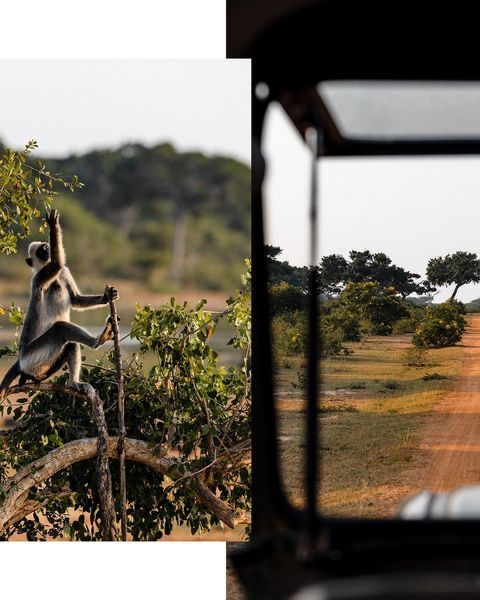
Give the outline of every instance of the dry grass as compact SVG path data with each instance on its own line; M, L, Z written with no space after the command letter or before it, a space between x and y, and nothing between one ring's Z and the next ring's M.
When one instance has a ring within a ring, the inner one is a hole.
M460 347L430 351L428 355L429 366L421 368L403 366L402 356L409 344L409 336L386 337L370 337L362 342L349 345L354 352L351 356L327 360L322 363L322 380L319 421L321 430L320 450L322 459L320 503L322 512L331 516L388 517L394 513L403 499L421 487L421 481L410 482L408 477L409 469L419 445L418 432L420 426L429 418L435 405L446 395L461 367ZM303 389L293 387L298 381L297 372L302 368L300 359L289 359L281 368L276 378L276 394L280 428L279 435L282 463L282 472L286 490L292 501L298 505L304 494L304 483L302 469L305 447L303 443L304 421ZM434 373L446 378L425 380L424 376Z

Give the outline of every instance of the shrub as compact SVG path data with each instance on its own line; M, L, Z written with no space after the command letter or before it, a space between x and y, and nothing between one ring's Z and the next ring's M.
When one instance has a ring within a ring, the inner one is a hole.
M274 316L272 320L272 333L274 352L274 359L276 364L281 364L280 360L287 356L305 356L307 352L308 338L307 318L305 313L300 311L296 311L288 314ZM319 320L320 334L319 348L320 358L326 358L341 355L347 355L351 353L344 345L345 334L343 329L338 326L335 321L331 319L329 315L322 315Z
M326 358L343 354L346 355L353 353L343 345L344 339L344 331L333 323L325 319L321 319L320 354L321 358Z
M399 335L404 334L414 333L418 327L423 317L424 311L420 308L412 306L408 308L409 315L397 321L393 326L392 330L393 334Z
M274 316L272 320L272 334L275 358L282 358L286 356L294 356L305 355L307 346L306 331L306 321L304 313L297 311L287 316Z
M466 321L464 317L465 312L465 308L462 303L455 301L448 301L442 304L429 306L425 310L424 316L413 336L412 341L416 347L437 348L453 346L460 341L466 327Z
M398 381L392 380L388 380L383 383L383 388L387 390L396 390L401 389L401 385Z
M427 352L426 348L413 346L408 348L406 352L403 354L402 359L403 365L411 367L417 367L419 368L428 366L427 357Z
M361 323L357 312L346 306L340 304L332 309L326 318L326 321L343 333L343 341L360 341L362 336L361 333Z
M408 316L407 306L405 300L398 296L395 288L382 286L378 282L372 281L373 282L351 283L347 284L342 292L340 300L342 305L360 317L368 320L371 325L371 333L378 335L388 335L392 333L393 324L404 317Z
M445 375L435 372L423 375L422 379L425 381L428 381L445 380L449 378Z

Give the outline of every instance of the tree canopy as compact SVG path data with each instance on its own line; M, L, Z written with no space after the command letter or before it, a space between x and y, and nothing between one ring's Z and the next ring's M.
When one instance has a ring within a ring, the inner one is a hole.
M462 251L458 251L452 254L449 254L443 257L436 257L429 260L427 267L427 276L429 280L433 285L442 286L455 285L450 300L454 299L460 287L466 284L480 282L480 261L476 253Z
M268 280L270 285L279 284L283 282L306 291L308 280L308 267L298 267L290 265L288 261L281 261L279 258L283 251L280 247L275 246L265 245L265 252L268 274Z
M330 296L339 294L347 283L356 283L377 282L382 286L387 288L392 287L404 298L412 294L425 295L436 290L427 280L419 281L420 275L393 264L392 260L384 253L373 253L368 250L360 251L351 250L348 259L339 254L331 254L322 257L318 267L320 288L321 293ZM279 259L282 252L280 247L266 245L265 251L269 276L269 284L273 285L284 282L301 289L306 292L308 285L308 267L297 267Z
M429 293L436 290L426 281L419 282L420 275L393 264L392 260L384 253L373 253L368 250L360 251L351 250L349 254L349 260L338 254L327 255L322 258L320 265L320 277L322 289L326 294L338 294L346 283L351 282L355 283L370 282L374 281L385 287L393 287L404 298L414 293L420 295Z

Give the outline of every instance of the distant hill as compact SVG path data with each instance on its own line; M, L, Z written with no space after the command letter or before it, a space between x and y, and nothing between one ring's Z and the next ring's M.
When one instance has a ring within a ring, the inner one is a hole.
M465 303L465 307L468 313L469 312L480 312L480 298L476 299L475 299L468 303Z
M64 218L66 231L71 230L66 245L72 260L77 260L76 270L93 267L107 274L142 279L155 289L164 290L186 287L210 289L231 289L237 285L244 266L243 260L250 255L250 169L244 164L232 158L221 156L206 156L199 152L179 152L170 143L149 147L139 144L127 144L114 149L97 150L61 159L41 158L50 171L79 176L85 187L64 199L59 197L58 206ZM76 259L81 253L83 260Z

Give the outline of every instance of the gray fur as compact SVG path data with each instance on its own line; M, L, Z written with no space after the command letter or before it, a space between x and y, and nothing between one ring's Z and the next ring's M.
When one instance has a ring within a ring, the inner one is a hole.
M19 345L19 358L6 375L0 386L0 397L19 374L23 382L28 378L37 381L42 381L67 364L69 371L69 385L90 394L93 388L79 381L81 362L80 344L93 348L97 348L113 336L109 317L103 330L97 337L92 336L88 331L70 322L70 309L83 310L107 305L109 300L118 298L117 290L107 286L103 295L81 295L66 264L58 212L54 210L46 216L50 229L50 245L36 241L29 245L27 262L32 266L31 294Z

